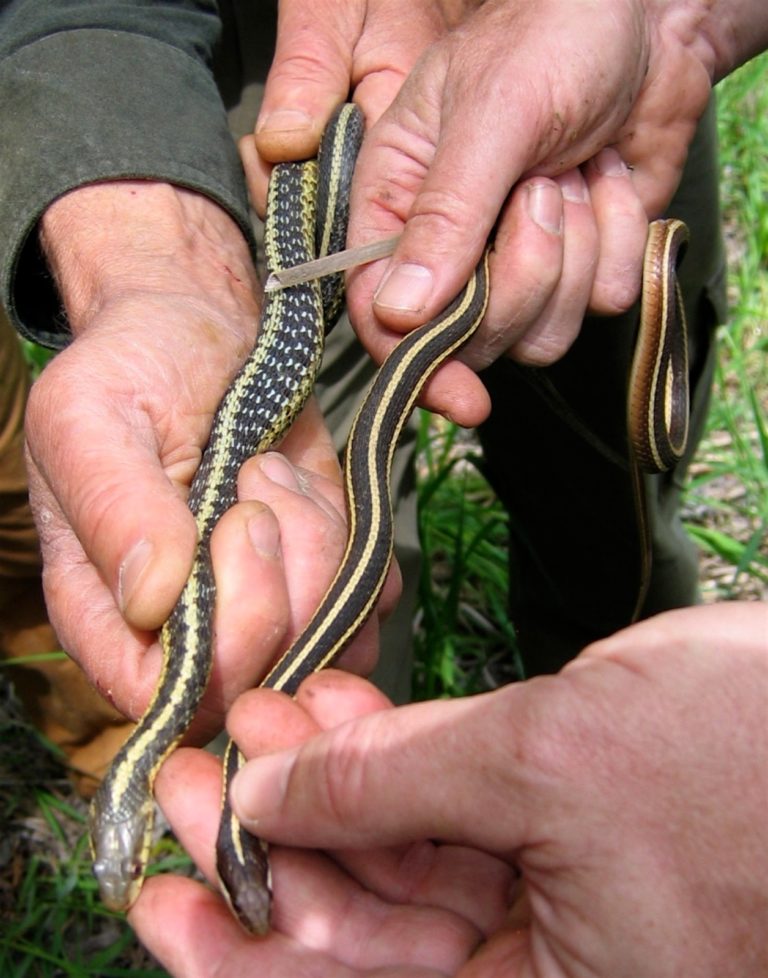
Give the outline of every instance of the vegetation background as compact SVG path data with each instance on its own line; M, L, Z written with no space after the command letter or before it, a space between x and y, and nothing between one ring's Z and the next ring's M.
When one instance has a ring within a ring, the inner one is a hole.
M741 69L719 86L719 123L722 157L722 202L729 253L730 320L720 333L720 358L708 428L689 477L684 512L687 529L702 549L702 590L706 601L768 597L768 431L766 425L768 380L768 54ZM7 978L162 978L167 974L142 951L122 918L105 910L98 902L85 836L85 806L73 794L60 760L26 723L0 665L0 977ZM518 674L513 627L505 612L506 581L505 516L479 473L476 443L453 427L421 417L420 496L420 533L426 554L416 635L415 693L419 697L454 696L489 688ZM171 836L159 840L152 871L188 871L189 863ZM39 366L46 354L31 348L30 359Z

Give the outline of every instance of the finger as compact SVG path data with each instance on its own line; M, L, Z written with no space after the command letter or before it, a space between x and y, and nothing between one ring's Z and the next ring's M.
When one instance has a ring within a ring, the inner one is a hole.
M600 239L599 257L595 272L590 304L591 309L598 314L615 315L626 311L638 297L648 224L645 211L636 191L630 172L615 149L605 148L584 167Z
M211 753L196 748L182 747L173 752L159 770L155 782L155 795L160 806L189 855L206 878L216 885L215 851L215 840L220 817L222 772L221 761Z
M277 453L267 453L244 466L240 480L241 490L265 502L277 515L282 527L282 555L286 578L289 583L290 615L289 626L282 652L302 632L319 606L339 567L347 540L347 530L340 487L308 471L291 465L285 457ZM378 657L378 624L374 615L363 627L343 654L344 667L368 673L374 666ZM397 577L393 575L390 587L397 589Z
M256 146L265 160L273 162L310 157L317 147L322 130L335 107L352 92L363 111L369 126L376 122L398 92L404 80L423 51L446 30L448 15L438 4L423 4L416 7L404 0L387 0L374 4L344 0L321 0L312 6L297 0L280 4L276 52L266 85L263 106L256 127Z
M327 730L339 725L375 712L391 708L392 704L388 697L371 683L347 672L334 669L326 669L312 675L302 683L296 695L296 703L304 709L317 725L318 730Z
M448 361L428 380L418 401L419 405L442 416L448 421L467 428L474 428L487 419L491 409L490 397L482 381L475 372L456 358Z
M280 523L282 538L282 556L287 580L291 583L291 615L289 637L293 637L311 615L335 572L345 545L347 533L340 488L326 483L322 478L291 464L285 456L276 452L269 452L252 459L243 466L238 481L239 495L243 498L258 499L275 513Z
M406 898L400 903L391 903L366 890L357 880L329 858L316 854L278 848L272 851L275 887L272 923L275 928L314 951L330 955L347 965L370 973L376 969L407 967L406 975L419 974L422 968L430 975L454 974L478 943L481 935L470 921L440 907L419 904Z
M350 276L348 291L352 319L371 330L382 327L401 333L430 320L458 294L478 262L495 217L509 189L507 182L496 179L483 188L482 200L477 200L477 186L471 189L460 179L464 156L456 162L456 173L438 174L442 182L433 190L425 182L432 175L434 147L440 124L434 110L425 111L426 118L399 118L397 102L366 138L359 156L351 203L352 213L348 238L350 246L405 231L390 262L378 262ZM409 78L402 93L412 84Z
M440 414L450 421L465 427L475 427L486 419L491 410L490 398L482 382L475 372L457 359L451 358L432 375L427 378L417 403L421 406ZM348 275L347 294L348 306L356 332L367 351L376 363L382 364L402 339L402 334L383 326L372 315L370 298L378 276L383 262L378 262L373 265L355 270Z
M215 973L222 976L246 974L253 963L250 959L255 947L218 895L195 881L169 875L154 877L146 881L138 899L128 914L128 920L144 945L174 977L198 978Z
M268 162L306 159L316 154L322 132L335 107L346 98L349 93L353 47L363 28L364 5L358 2L340 5L332 0L319 0L316 4L308 5L300 0L289 0L280 4L276 48L255 130L255 142L259 155Z
M477 370L483 369L510 349L540 317L559 282L563 263L563 198L558 182L535 176L517 185L504 208L495 236L491 260L491 288L486 316L477 334L460 354L461 359Z
M395 97L407 75L423 50L446 29L445 18L437 6L423 5L414 10L413 5L397 0L371 5L327 0L310 6L295 0L280 5L277 46L254 136L249 134L239 143L252 203L262 217L265 212L268 181L272 163L314 156L324 128L335 107L353 94L369 126L376 122Z
M489 941L485 942L465 965L458 972L456 978L486 978L490 976L502 975L506 978L517 978L530 973L531 945L531 936L529 927L507 927L496 932Z
M380 0L375 4L368 4L364 29L356 47L353 68L353 82L355 97L363 109L369 126L374 125L392 102L422 53L456 21L461 17L460 12L443 3L423 3L415 6L407 0Z
M372 130L361 151L352 203L351 243L357 243L374 228L380 233L391 233L407 221L401 241L373 295L375 314L384 325L401 331L410 329L438 313L460 291L479 259L501 207L523 169L522 146L527 145L514 122L500 127L490 90L484 99L482 89L493 84L486 73L479 81L481 92L454 84L454 79L473 72L463 62L464 50L451 43L436 46L418 63L392 107Z
M593 643L566 666L567 673L590 668L594 661L606 658L630 663L633 669L650 674L658 671L660 680L676 683L675 672L659 668L673 647L678 656L690 656L685 668L708 660L716 664L728 656L728 661L754 656L758 661L765 662L766 640L768 636L768 605L764 602L735 601L724 604L683 608L665 612L626 628L605 639Z
M523 785L530 773L527 763L511 769L494 744L503 729L502 741L524 754L530 749L524 724L529 705L520 687L511 689L468 700L423 704L378 712L320 735L300 748L248 761L232 785L232 804L245 825L272 840L337 848L378 847L432 838L504 853L514 850L525 826L529 785ZM503 782L508 778L515 783L505 788L520 794L520 805L511 815ZM478 743L488 752L484 764L477 764ZM489 770L504 772L500 778L487 776ZM476 819L477 810L485 812L482 820Z
M598 253L598 234L586 184L580 171L573 169L555 178L563 196L563 255L560 275L550 299L535 321L509 351L512 357L528 364L542 366L556 361L566 352L579 332L591 290Z
M280 443L280 451L289 458L293 465L322 477L334 486L342 486L343 482L341 466L331 433L326 425L316 397L311 397L303 410Z
M405 230L392 261L375 263L349 276L347 294L350 314L362 341L375 360L382 361L397 343L400 334L435 317L462 289L479 259L497 215L517 175L513 148L506 144L504 128L476 116L465 104L462 110L443 104L440 82L447 70L445 47L431 49L406 82L397 100L366 138L360 154L351 201L350 246ZM425 388L422 403L461 424L474 425L485 419L490 407L486 392L475 374L454 362L444 366ZM444 142L453 149L443 153Z
M272 689L261 688L246 691L234 702L227 715L227 731L246 757L250 758L300 745L319 732L318 725L308 712L299 706L295 699Z
M303 682L294 699L269 689L252 689L242 694L232 706L227 716L227 729L245 755L250 758L301 744L319 732L391 705L383 693L370 684L353 675L329 668L313 675Z
M127 717L135 720L143 713L153 693L161 667L162 657L154 632L144 632L128 627L111 594L64 519L54 499L39 489L41 478L31 464L28 468L30 491L39 523L44 564L43 580L49 617L62 646L84 670L93 684L106 700Z
M250 203L262 221L265 219L269 178L271 174L272 165L264 160L259 154L253 133L248 133L238 141L238 148L244 172Z
M211 554L216 585L216 598L214 612L214 656L210 679L190 732L192 742L204 742L219 733L227 708L241 691L252 686L263 676L281 648L290 623L290 604L280 545L280 529L276 515L260 502L246 501L235 506L222 516L211 538Z
M335 955L315 951L276 931L257 941L248 935L237 922L219 895L194 881L171 876L160 876L147 880L138 900L128 914L129 921L146 947L175 978L202 978L214 974L226 978L235 978L256 971L265 978L282 978L286 973L301 974L307 978L350 978L361 973L337 960Z

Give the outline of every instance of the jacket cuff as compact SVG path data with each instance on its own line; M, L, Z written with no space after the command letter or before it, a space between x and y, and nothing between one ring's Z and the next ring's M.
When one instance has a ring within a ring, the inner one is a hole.
M37 224L46 208L65 192L88 183L124 179L156 179L189 188L216 200L234 219L255 251L243 174L236 147L227 127L225 111L213 79L205 65L169 44L146 36L96 29L60 32L20 48L0 64L0 130L10 145L0 160L0 225L0 301L22 335L44 345L61 349L71 338L53 281L38 244Z

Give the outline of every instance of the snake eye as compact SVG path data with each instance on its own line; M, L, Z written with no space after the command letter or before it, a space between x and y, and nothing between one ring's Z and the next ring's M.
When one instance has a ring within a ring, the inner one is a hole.
M121 863L121 872L124 878L134 880L141 878L143 870L142 863L138 860L134 858L126 858Z

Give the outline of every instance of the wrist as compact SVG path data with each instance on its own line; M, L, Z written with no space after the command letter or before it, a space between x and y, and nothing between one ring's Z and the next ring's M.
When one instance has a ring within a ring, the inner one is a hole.
M676 0L647 0L646 9L651 19L657 23L662 35L673 36L681 43L700 61L713 85L768 46L768 12L762 0Z
M258 311L254 297L258 292L258 282L246 239L232 218L214 201L194 191L159 182L139 180L91 184L69 192L52 204L42 217L40 229L41 244L57 285L73 334L80 335L99 319L100 312L111 303L138 295L173 294L210 308L214 318L223 317L231 324L243 315L251 321Z

